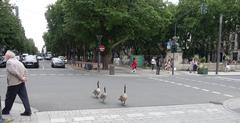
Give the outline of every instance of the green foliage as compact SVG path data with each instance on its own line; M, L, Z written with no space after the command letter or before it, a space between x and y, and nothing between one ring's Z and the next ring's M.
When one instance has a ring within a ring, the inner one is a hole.
M200 64L201 63L205 63L206 62L206 58L204 57L203 57L199 59Z
M53 50L58 52L69 49L73 48L80 49L92 49L96 48L97 43L96 42L97 40L96 35L100 34L103 35L103 42L107 48L105 53L109 53L113 49L118 47L124 44L127 45L133 45L144 50L146 45L154 48L155 50L159 48L157 44L164 40L167 34L166 30L169 28L173 14L172 12L174 7L172 4L168 6L161 0L111 0L107 1L99 0L58 0L55 4L48 7L48 11L46 13L46 18L48 22L48 32L44 36L45 42L48 50Z
M14 15L13 10L13 6L12 6L7 2L9 1L0 1L0 28L0 48L2 48L14 50L18 51L18 53L26 52L28 51L32 53L36 53L37 51L37 50L32 40L29 43L29 39L26 38L24 30L21 24L19 18Z
M208 58L207 57L208 54L216 52L216 48L218 39L219 25L219 17L222 13L224 17L223 28L223 40L228 41L229 37L230 33L236 32L236 25L240 25L240 1L238 0L227 0L229 1L221 0L180 0L177 9L176 17L177 23L177 29L178 29L177 33L180 37L179 44L185 49L184 51L185 57L191 57L195 55L193 54L198 54L202 57ZM207 13L201 13L201 7L204 3L207 8ZM191 35L191 41L188 41L188 36L189 32ZM227 55L230 50L229 47L226 50ZM225 45L230 45L229 42ZM186 48L187 45L190 48Z

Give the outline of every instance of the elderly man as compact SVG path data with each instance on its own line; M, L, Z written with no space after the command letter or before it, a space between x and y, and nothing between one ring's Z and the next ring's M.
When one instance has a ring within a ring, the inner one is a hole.
M23 103L25 110L26 111L20 114L23 116L31 116L31 110L28 97L27 92L25 85L25 83L27 79L26 77L27 71L23 64L15 58L15 54L12 51L8 50L5 55L5 59L7 60L6 66L7 74L7 82L8 86L6 96L5 102L5 106L1 113L4 115L8 115L13 105L15 99L17 95L19 96Z

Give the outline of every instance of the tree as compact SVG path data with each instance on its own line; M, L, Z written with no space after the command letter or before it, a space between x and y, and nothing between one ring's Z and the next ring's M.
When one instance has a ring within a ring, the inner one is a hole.
M216 49L218 39L219 25L219 18L220 14L224 14L223 33L223 40L228 46L229 36L231 32L236 32L236 26L239 25L239 15L240 11L239 6L240 2L237 0L231 0L227 1L221 0L180 0L177 9L176 17L180 17L177 22L178 35L180 36L179 42L185 49L184 53L185 57L193 57L194 54L198 54L203 57L209 60L207 56L210 55L212 56L211 60L215 62L214 56L216 53ZM205 3L207 10L205 13L201 13L201 6ZM190 34L191 40L188 39ZM188 50L186 46L190 47Z
M32 43L28 45L30 45L33 43L29 42L25 35L24 29L21 24L19 19L14 14L11 9L15 8L9 4L9 1L0 1L0 28L0 49L5 48L5 50L9 49L18 51L19 53L24 52L31 49L28 49L25 44ZM35 49L34 52L36 51Z
M113 1L91 0L58 0L55 4L49 7L47 13L46 11L46 16L49 26L48 34L45 34L45 41L48 45L47 46L51 47L50 44L54 44L55 48L62 41L71 47L69 49L83 49L84 52L87 49L95 49L95 53L97 50L97 40L96 35L103 34L102 42L106 47L106 51L102 54L104 61L104 69L107 69L108 64L111 60L111 54L112 50L125 43L132 45L139 48L144 49L145 44L152 44L152 46L156 46L160 41L158 41L165 38L166 32L165 30L167 29L173 14L162 0L131 0ZM62 36L68 38L63 41ZM63 34L60 37L59 34Z

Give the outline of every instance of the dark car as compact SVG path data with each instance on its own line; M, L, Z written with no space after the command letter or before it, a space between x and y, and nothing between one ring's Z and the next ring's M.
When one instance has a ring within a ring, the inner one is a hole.
M58 67L65 68L65 64L63 60L59 58L52 58L52 60L51 64L52 68Z
M6 61L4 57L2 56L0 56L0 66L1 68L5 68L6 66Z
M27 57L26 55L22 62L26 68L39 68L39 61L38 61L36 56L34 55L28 55Z

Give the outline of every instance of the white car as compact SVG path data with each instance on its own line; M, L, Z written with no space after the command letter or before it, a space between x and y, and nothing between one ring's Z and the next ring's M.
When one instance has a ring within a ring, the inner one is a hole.
M37 56L38 61L39 60L43 60L43 57L41 56Z
M58 56L59 59L63 60L65 64L67 63L67 59L63 56Z
M52 58L52 60L51 64L52 68L61 67L61 68L65 68L65 64L64 61L59 58Z

